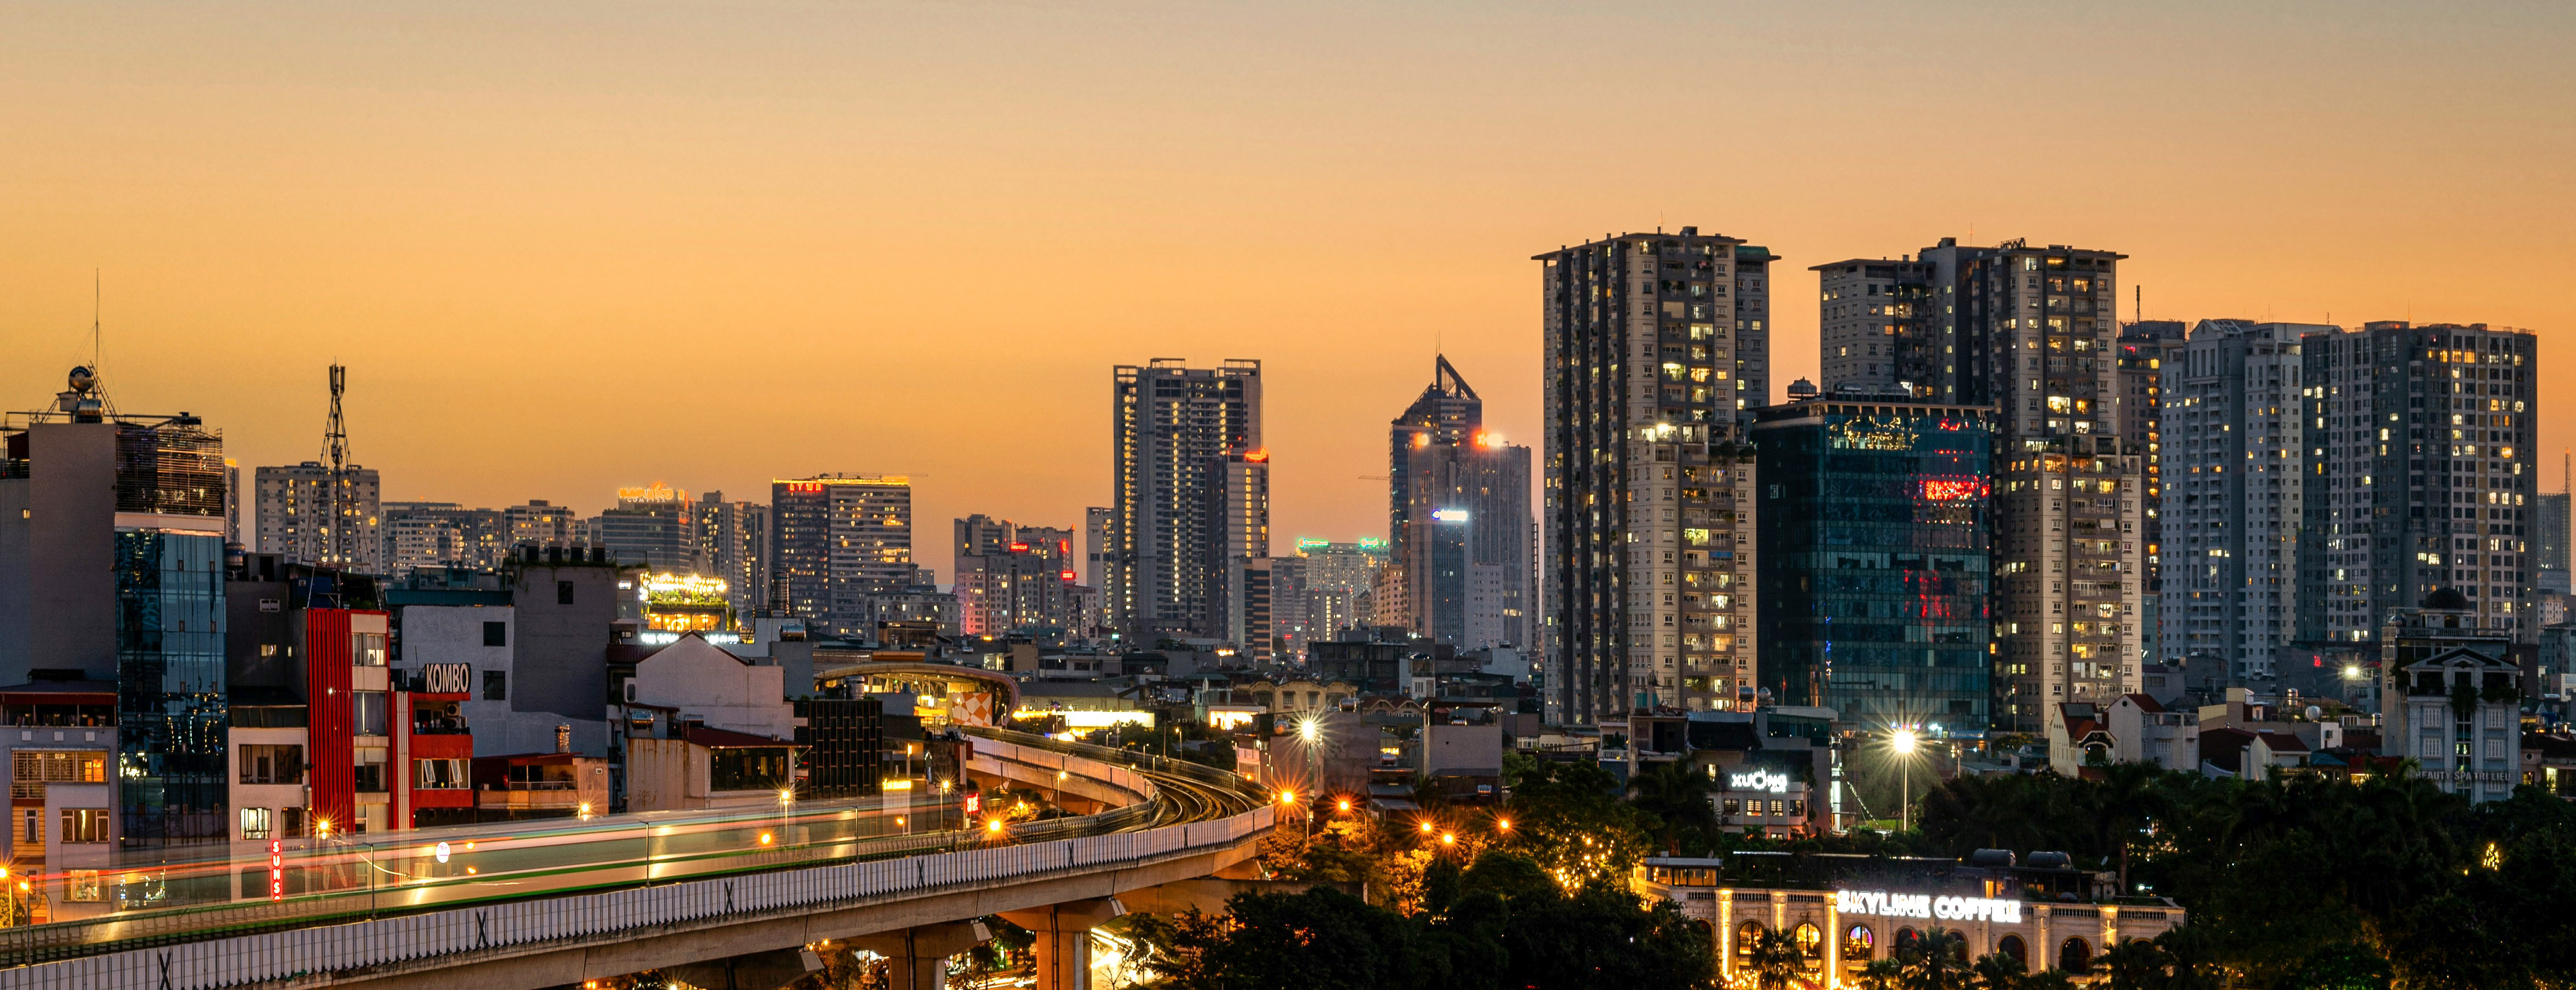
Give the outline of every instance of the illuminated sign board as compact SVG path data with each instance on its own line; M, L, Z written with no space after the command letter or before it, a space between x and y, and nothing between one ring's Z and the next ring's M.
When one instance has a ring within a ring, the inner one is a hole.
M1740 791L1765 792L1775 794L1785 794L1791 782L1789 774L1758 768L1748 773L1728 774L1729 789Z
M963 807L964 813L971 816L981 813L981 797L979 791L967 791L963 799Z
M2011 924L2022 922L2022 901L1942 895L1892 893L1883 891L1860 891L1838 890L1834 894L1836 911L1845 915L1873 915L1882 917L1981 921Z
M270 896L273 901L282 901L284 886L283 874L282 845L280 841L272 840L269 845L269 872Z
M1975 499L1985 494L1985 481L1972 478L1926 478L1920 482L1920 497L1927 501L1963 501Z
M1439 509L1432 512L1432 517L1436 520L1443 522L1467 522L1470 517L1468 510L1450 508L1452 509Z

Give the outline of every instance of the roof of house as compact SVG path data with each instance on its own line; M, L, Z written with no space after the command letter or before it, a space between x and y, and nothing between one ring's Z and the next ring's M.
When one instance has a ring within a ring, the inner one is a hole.
M2152 713L2166 712L2165 706L2150 696L2139 693L2131 693L2122 695L2122 698L2144 711Z
M792 747L799 745L791 741L773 739L735 731L702 727L689 727L684 730L683 736L689 743L710 748Z
M2269 750L2278 753L2305 753L2309 751L2308 745L2296 735L2272 730L2263 730L2258 734Z

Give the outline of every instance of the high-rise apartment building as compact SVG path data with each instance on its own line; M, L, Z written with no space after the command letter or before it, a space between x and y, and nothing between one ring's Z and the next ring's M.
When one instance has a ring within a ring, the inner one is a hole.
M288 560L369 574L384 574L380 479L377 471L352 464L338 473L316 460L292 466L262 467L254 469L254 526L258 552L280 554Z
M2140 452L2144 473L2139 524L2143 547L2140 635L2141 655L2151 662L2171 658L2162 641L2162 501L2166 482L2162 467L2162 369L2185 345L2186 327L2181 321L2134 320L2122 326L2118 340L2120 432L2132 451Z
M2117 253L2055 246L2035 248L2017 240L1989 250L1942 246L1925 253L1957 276L1942 287L1957 305L1961 401L1998 408L1996 536L1999 721L2014 731L2062 734L2067 721L2054 717L2058 703L2104 705L2140 684L2142 660L2144 454L2119 435L2119 373L2115 357Z
M1835 286L1821 303L1828 321L1847 325L1847 340L1876 339L1879 358L1917 394L1940 402L1994 408L1992 538L1995 728L2021 732L2059 731L2065 720L2050 717L2059 703L2105 704L2136 685L2142 655L2144 450L2124 436L2121 369L2116 357L2118 253L2014 240L1991 247L1964 246L1946 238L1900 262L1850 261L1822 267ZM1872 354L1834 359L1858 364Z
M1077 613L1077 575L1073 568L1072 533L1069 529L1018 525L1010 521L979 514L955 521L955 593L958 603L958 625L965 636L998 636L1017 630L1077 630L1084 620Z
M2296 637L2300 519L2304 504L2301 340L2310 333L2336 331L2329 326L2204 319L2192 331L2181 352L2161 358L2161 438L2158 453L2165 498L2160 516L2162 659L2216 660L2236 682L2276 677L2280 657Z
M875 610L868 596L902 592L916 584L920 576L912 552L910 479L905 476L826 474L802 479L774 480L772 490L771 598L780 611L807 619L824 634L864 638L874 635Z
M1083 583L1089 589L1085 600L1090 602L1090 614L1083 619L1084 634L1095 636L1105 635L1115 624L1113 602L1120 600L1120 595L1109 586L1116 572L1110 563L1114 557L1112 538L1118 513L1113 507L1086 507L1083 526Z
M700 558L708 573L727 582L728 598L738 618L746 620L769 605L770 507L750 501L727 501L721 491L704 492L697 504Z
M508 555L510 547L507 517L499 510L467 508L455 502L386 502L382 504L383 559L390 575L403 575L415 568L452 566L485 569L497 567Z
M696 574L706 569L699 527L698 507L688 494L657 481L642 487L620 487L616 506L603 512L598 519L600 537L614 560L623 564L640 565L655 573Z
M1763 247L1738 243L1734 250L1734 267L1731 297L1735 329L1733 344L1733 377L1736 382L1736 414L1739 430L1748 429L1756 417L1755 410L1770 403L1768 388L1770 321L1768 271L1771 262L1781 260Z
M2570 474L2570 460L2562 453L2562 492L2536 495L2537 519L2535 527L2536 561L2536 588L2541 594L2565 596L2571 593L2570 570Z
M1160 635L1232 638L1227 595L1234 560L1268 557L1268 453L1262 444L1260 362L1228 359L1218 368L1188 368L1181 359L1156 359L1147 365L1113 368L1113 466L1115 516L1110 527L1104 584L1115 625L1132 639L1150 640Z
M1955 402L1956 384L1943 369L1945 362L1933 265L1907 257L1899 260L1852 259L1812 267L1820 276L1821 393L1904 394L1926 402Z
M1739 418L1752 398L1742 376L1768 363L1741 340L1736 300L1746 243L1686 227L1676 234L1627 234L1535 256L1542 264L1546 441L1546 717L1564 725L1622 724L1636 709L1731 709L1753 674L1754 458L1741 442Z
M1846 387L1829 396L1765 408L1751 435L1759 454L1759 542L1764 565L1759 590L1757 682L1777 704L1830 706L1845 726L1877 731L1906 727L1982 731L1989 719L1991 409L1919 402L1908 388L1873 394Z
M1387 541L1367 537L1350 543L1311 538L1300 538L1296 545L1296 555L1304 560L1300 573L1305 613L1304 623L1311 640L1329 640L1343 631L1368 625L1371 621L1371 594L1388 559Z
M2538 478L2535 450L2538 407L2537 338L2531 332L2475 325L2416 325L2389 321L2367 323L2360 330L2310 332L2302 343L2306 471L2300 548L2299 639L2312 645L2352 649L2373 641L2384 617L2447 587L2461 592L2481 629L2505 631L2519 643L2536 634L2534 582L2530 559Z
M502 510L508 535L508 546L570 547L585 544L582 520L568 507L554 506L544 500L532 500L526 504L508 507Z

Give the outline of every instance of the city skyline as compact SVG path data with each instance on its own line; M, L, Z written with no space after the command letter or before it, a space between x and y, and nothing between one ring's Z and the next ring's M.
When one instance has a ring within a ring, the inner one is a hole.
M2576 307L2522 272L2568 255L2569 70L2544 56L2570 34L2565 10L2487 10L2470 17L2375 6L2186 16L2104 11L2032 21L1886 9L1867 17L1760 9L1603 13L1216 12L1138 7L1122 18L924 8L744 16L669 10L598 35L590 23L523 21L485 9L336 13L276 32L287 11L156 13L110 6L32 12L13 23L0 182L44 193L0 208L16 236L0 254L11 362L0 374L0 408L38 407L89 348L92 272L103 272L108 388L221 424L240 464L295 465L320 451L327 363L347 363L353 453L386 478L385 498L498 507L540 497L596 514L626 485L741 492L824 471L911 473L928 521L981 513L1070 527L1109 487L1099 368L1152 356L1265 361L1280 535L1380 536L1377 429L1437 352L1479 384L1496 430L1524 443L1540 433L1535 252L1617 233L1698 224L1779 254L1769 399L1817 369L1812 265L1955 238L2114 246L2151 319L2457 322L2535 328L2554 346ZM1666 65L1683 84L1745 71L1782 96L1754 102L1723 135L1672 128L1593 69L1617 52ZM1955 114L1916 82L1945 71L1987 93L2063 84L2088 102L2083 132L2021 132L2014 113ZM997 239L1050 256L1007 291L1048 300L1041 316L956 302L991 289L940 259ZM1578 190L1554 179L1613 143L1684 166ZM2078 196L1979 184L2002 149L2088 177ZM1005 354L1032 369L996 399L955 388ZM2548 410L2541 450L2576 443L2576 409ZM1858 207L1853 192L1903 180L1925 194ZM1021 453L997 459L958 439L980 430ZM487 81L486 53L537 52ZM1729 149L1755 149L1760 168L1726 166ZM745 402L777 423L743 429Z

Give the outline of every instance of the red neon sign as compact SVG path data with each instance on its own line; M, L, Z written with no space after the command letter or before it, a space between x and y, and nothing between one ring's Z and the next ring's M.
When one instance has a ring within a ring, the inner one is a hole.
M981 801L979 791L968 791L964 796L964 812L970 816L980 813Z
M1920 497L1928 501L1958 501L1974 499L1982 493L1983 483L1974 479L1925 479L1921 482Z
M1076 572L1069 570L1060 571L1060 576L1061 580L1068 582L1076 580Z
M282 846L279 840L272 840L269 844L270 863L269 882L269 891L272 901L282 901L283 893Z
M1265 463L1269 458L1266 448L1245 453L1243 457L1247 462L1256 463Z
M1010 551L1016 553L1026 553L1029 549L1029 544L1022 542L1014 542L1008 545Z

